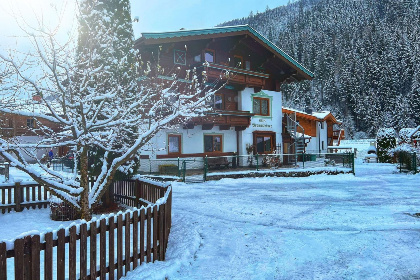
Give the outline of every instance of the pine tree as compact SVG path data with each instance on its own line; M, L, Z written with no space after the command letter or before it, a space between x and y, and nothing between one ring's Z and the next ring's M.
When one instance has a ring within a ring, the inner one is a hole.
M113 0L109 1L101 0L84 0L80 2L79 34L77 54L78 68L76 76L77 84L83 84L83 80L89 79L88 86L80 90L80 94L93 97L91 106L98 108L108 102L114 102L119 105L128 106L138 91L136 80L137 63L134 48L134 40L130 11L130 0ZM77 148L80 154L79 163L80 161L81 180L88 181L88 176L97 175L101 173L105 151L100 145L93 147L86 146ZM119 132L120 142L129 142L135 132L135 126ZM105 157L110 164L119 154L112 152ZM98 117L99 121L114 112L103 110ZM82 195L81 205L89 203L86 189ZM95 102L95 96L106 96L112 94L108 100ZM83 218L89 217L90 213L82 213ZM113 176L120 176L118 172ZM82 210L90 207L82 207ZM135 166L135 161L131 162Z
M283 7L278 7L252 18L245 19L242 23L248 23L266 36L272 36L282 49L304 65L316 75L309 89L299 86L284 86L283 91L286 103L297 108L301 107L301 101L309 97L321 109L331 108L338 112L338 118L343 119L348 115L353 120L354 126L351 130L369 132L372 137L383 122L397 127L420 121L419 88L420 80L420 16L419 0L411 0L396 1L388 0L354 1L332 0L301 0Z

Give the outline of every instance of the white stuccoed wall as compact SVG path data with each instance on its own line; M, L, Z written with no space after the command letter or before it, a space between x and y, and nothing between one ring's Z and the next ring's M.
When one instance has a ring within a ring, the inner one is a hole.
M251 118L251 125L246 129L240 133L240 143L239 154L243 155L247 155L246 148L246 144L253 144L253 131L270 131L276 133L276 141L275 145L282 143L282 93L273 91L262 90L263 94L271 97L271 101L270 108L271 112L270 117L255 116ZM243 91L239 92L238 109L244 111L248 111L253 112L252 97L255 93L253 88L245 88Z
M202 130L202 125L196 126L192 129L183 129L181 126L176 129L169 129L160 131L156 136L151 139L147 145L145 145L141 151L141 155L149 155L151 160L155 160L157 155L168 155L168 148L167 144L168 138L168 134L177 134L181 135L181 150L183 154L204 153L204 135L212 135L210 134L222 135L223 152L237 152L236 139L236 130L219 130L219 125L210 130ZM166 160L150 162L149 160L143 159L141 161L140 171L147 172L154 172L158 171L158 166L161 164L177 164L177 162Z
M150 159L156 159L156 155L168 155L167 146L168 134L181 134L181 143L182 154L204 153L204 135L213 134L222 135L223 152L234 152L238 153L237 148L237 135L235 129L227 130L220 130L219 126L215 126L210 130L202 130L202 126L196 126L192 129L184 129L180 125L177 129L163 130L150 140L148 144L141 150L141 155L149 155ZM281 92L262 90L262 94L270 98L270 117L265 117L255 116L251 118L251 125L243 131L239 132L239 155L247 155L246 148L246 144L253 144L253 131L268 131L276 133L276 141L275 145L282 143L282 96ZM252 97L255 93L253 88L247 88L238 93L238 110L253 112L252 103ZM139 168L143 171L148 171L150 168L144 165ZM284 152L282 146L280 152ZM156 166L151 168L155 171ZM144 159L142 162L149 161Z
M184 129L180 127L176 129L167 130L159 132L152 140L150 144L154 147L154 151L156 155L168 155L167 144L168 134L177 134L181 135L181 148L183 154L200 153L204 153L204 135L222 135L223 152L236 152L236 132L233 130L220 130L219 126L215 126L210 130L202 130L202 125L196 126L192 129Z
M316 137L312 137L310 142L307 144L306 148L306 152L309 153L325 153L327 152L328 142L328 138L327 125L326 121L323 121L324 125L324 129L321 129L321 122L316 122L317 135ZM322 141L324 141L324 149L322 149Z

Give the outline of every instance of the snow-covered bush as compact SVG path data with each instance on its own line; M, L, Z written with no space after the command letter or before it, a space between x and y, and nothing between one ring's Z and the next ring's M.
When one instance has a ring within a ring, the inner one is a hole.
M358 131L354 133L353 138L353 139L357 140L362 139L368 139L369 137L369 136L366 132L360 131Z
M383 162L390 163L392 162L392 159L390 155L389 156L389 151L396 146L396 133L394 129L392 128L380 128L378 131L376 140L377 144L377 153L379 162Z
M399 143L410 143L411 141L411 136L414 129L415 128L402 128L399 132Z

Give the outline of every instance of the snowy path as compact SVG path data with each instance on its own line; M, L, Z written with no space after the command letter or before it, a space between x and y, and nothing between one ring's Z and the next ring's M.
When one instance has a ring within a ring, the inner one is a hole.
M233 179L189 185L178 183L174 185L173 228L171 233L166 262L148 264L129 274L127 279L230 279L420 279L420 219L409 215L420 211L420 175L391 174L396 168L389 165L373 164L357 165L356 176L350 175L329 176L321 175L305 178L287 178Z

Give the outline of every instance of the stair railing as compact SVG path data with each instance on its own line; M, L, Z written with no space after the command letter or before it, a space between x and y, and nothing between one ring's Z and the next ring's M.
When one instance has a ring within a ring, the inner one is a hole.
M296 112L292 113L294 114L286 114L286 129L293 139L294 141L289 147L289 152L288 150L289 155L292 148L293 147L294 147L294 151L295 163L297 163L298 154L299 152L297 148L298 143L300 142L303 147L303 153L305 150L305 139L304 128L300 125L298 121L296 121ZM301 136L298 136L298 129L300 130L299 133L301 133Z

